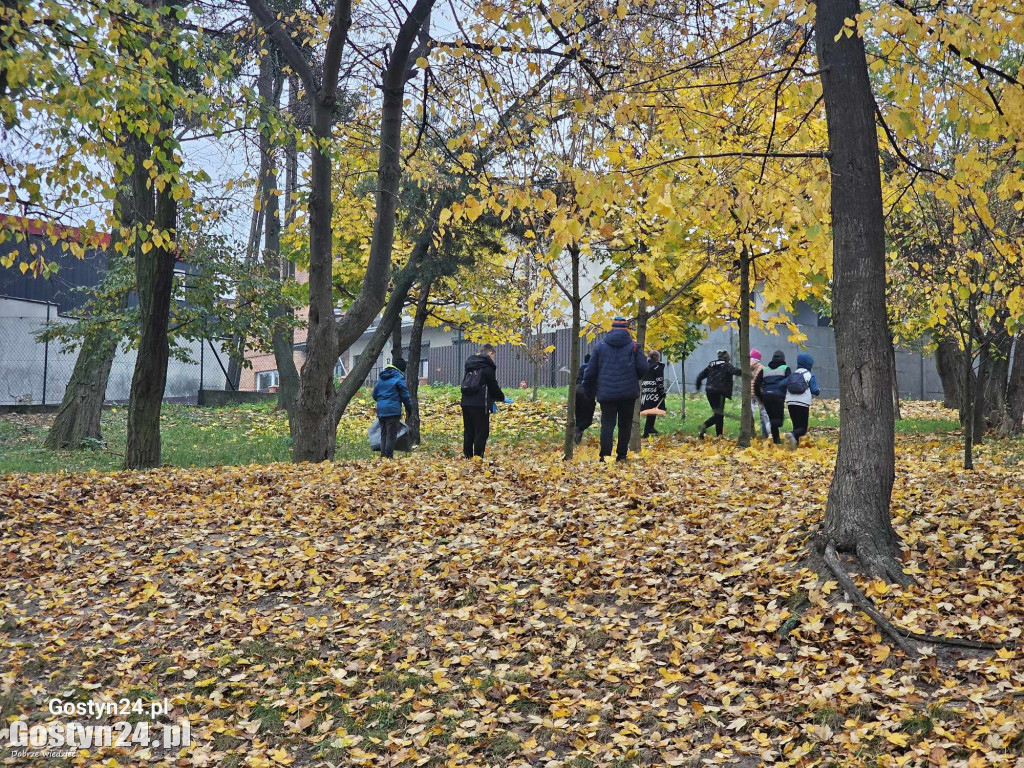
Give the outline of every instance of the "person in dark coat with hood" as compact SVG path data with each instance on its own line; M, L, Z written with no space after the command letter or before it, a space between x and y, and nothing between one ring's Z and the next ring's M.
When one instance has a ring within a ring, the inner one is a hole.
M641 383L641 411L658 410L664 412L666 408L666 394L664 377L665 369L665 364L661 362L660 352L652 351L648 356L649 371ZM655 427L657 414L647 414L643 434L644 439L659 434Z
M581 441L583 433L593 422L596 403L592 398L588 398L583 388L583 382L588 365L592 357L588 352L585 356L577 374L575 396L575 441L578 445Z
M702 383L706 381L705 389L707 399L712 410L712 415L702 425L698 433L698 438L703 439L706 432L711 426L715 427L717 437L722 436L724 429L724 411L725 401L731 398L733 390L733 377L742 375L741 370L731 364L730 353L726 350L718 350L717 359L708 364L697 376L696 389L700 390Z
M583 384L586 394L601 405L601 418L600 461L611 455L614 432L618 423L618 439L616 449L616 461L625 461L628 453L634 407L640 395L639 381L648 373L648 362L629 332L627 322L623 317L616 317L613 321L611 331L592 349L590 361L585 371Z
M406 364L403 359L399 358L382 370L374 387L372 395L376 403L377 414L381 430L381 457L389 459L393 458L400 422L403 404L407 414L411 412L413 407L410 393L405 382L405 372Z
M770 362L758 373L754 382L755 394L760 400L768 413L772 439L775 444L781 444L780 430L785 420L786 380L791 372L786 362L784 353L780 350L776 350Z
M463 418L463 454L466 458L483 457L489 435L489 417L495 403L504 402L506 398L496 379L495 348L490 344L483 344L480 349L479 353L471 356L465 361L461 403Z

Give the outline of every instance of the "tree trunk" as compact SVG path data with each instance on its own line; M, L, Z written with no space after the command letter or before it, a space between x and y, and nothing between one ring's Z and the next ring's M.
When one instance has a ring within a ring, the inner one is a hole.
M125 468L134 469L157 467L161 461L160 415L166 380L169 351L169 315L173 286L177 208L177 203L172 194L173 184L167 183L163 190L157 191L153 229L164 236L164 242L145 253L137 242L136 259L136 284L139 302L141 333L131 387L128 411ZM152 195L149 189L133 190L136 199ZM170 138L170 125L162 125L161 136L164 141ZM172 152L166 144L158 154L168 157ZM139 222L145 222L146 218L140 215Z
M421 444L420 421L420 404L418 393L423 346L422 341L425 323L428 316L429 298L432 282L429 278L422 282L410 333L409 348L409 358L407 362L406 380L413 406L412 410L408 417L407 426L409 430L412 444L417 445Z
M964 470L973 470L973 455L975 416L975 400L974 396L977 389L977 381L973 368L973 336L968 335L966 352L963 356L963 401L962 422L964 437Z
M1004 435L1020 435L1024 430L1024 332L1017 335L1012 349L1010 370L1008 376L1005 399L1005 406L1000 429Z
M311 181L309 207L310 258L309 273L309 312L305 362L302 368L300 386L290 420L294 462L332 460L336 445L336 423L348 402L338 402L334 384L334 369L341 351L349 348L371 324L383 304L389 282L401 168L401 138L405 86L411 47L435 0L417 0L398 32L382 81L383 96L379 142L378 173L375 218L368 263L360 292L344 316L337 322L334 317L332 261L332 165L330 155L331 127L336 99L334 90L325 95L311 94L312 125L314 138L311 161ZM264 18L264 27L273 26Z
M116 334L104 331L95 336L84 339L60 407L48 432L45 444L51 450L78 448L85 438L102 441L101 414L110 372L120 339ZM109 253L111 259L121 258L117 251L121 228L133 230L137 222L133 190L145 188L146 169L138 161L131 172L139 178L126 180L118 186L115 209L117 224L113 231ZM124 309L126 296L121 299L120 308ZM135 146L129 142L129 152Z
M571 293L570 300L572 316L571 322L569 372L566 425L563 448L563 460L572 460L576 443L575 439L576 425L576 383L580 366L581 301L580 292L580 247L574 242L567 249L571 259Z
M637 346L637 355L645 354L646 333L648 318L648 310L645 292L647 288L646 275L641 271L638 277L638 305L636 319L636 332L635 339ZM640 399L638 398L634 407L632 423L632 431L630 437L630 450L636 452L641 451L642 433L640 410Z
M679 432L682 432L683 424L686 419L686 395L685 368L686 358L684 354L680 361L680 380L681 392L681 420Z
M271 150L264 126L260 133L258 144L260 160L257 182L258 186L252 213L250 231L247 243L244 262L246 269L250 269L259 254L261 237L264 232L264 225L270 191L274 188L269 183L271 156ZM228 364L224 387L225 391L238 391L245 357L246 340L245 335L234 330L227 344ZM259 97L264 100L264 122L266 119L267 105L273 93L273 75L271 61L271 54L261 57L257 82Z
M973 415L972 440L975 445L982 445L988 428L986 417L988 411L987 399L994 372L995 361L992 354L992 342L986 339L979 348L979 363L972 393L972 407Z
M964 402L963 353L958 343L947 336L939 338L935 353L936 369L943 387L944 398L943 406L952 410L962 411Z
M102 440L101 425L101 413L110 372L119 341L116 334L107 332L83 341L60 407L48 432L44 446L52 450L79 448L84 439Z
M1005 328L999 327L995 332L995 338L986 350L985 355L989 361L986 379L983 386L983 399L982 418L987 430L1000 428L1006 409L1006 399L1013 338Z
M886 312L885 234L877 134L874 119L874 104L862 37L844 35L844 20L858 16L859 0L819 0L816 11L816 42L829 137L833 242L833 312L840 385L840 433L836 466L827 501L824 526L812 543L820 555L831 542L838 550L853 554L869 575L909 583L899 563L899 541L891 522L890 503L895 467L891 345Z
M892 360L891 371L892 369L892 379L891 384L894 415L894 420L902 420L898 378L897 374L895 358L896 351L894 343L890 342L890 353Z
M403 357L402 313L400 311L394 322L391 333L392 357L392 362Z
M739 347L740 367L742 372L741 381L741 414L738 447L750 447L753 437L753 421L751 409L750 330L750 261L748 248L745 244L741 251L739 260L740 278L740 301L738 322L739 328Z
M294 357L294 329L288 324L274 322L272 345L279 379L277 408L290 414L299 390L299 376ZM294 221L297 202L297 149L294 137L287 144L285 154L285 222L288 226ZM277 255L278 279L283 286L292 275L288 260L280 257L280 228L273 232L268 229L266 239L266 250ZM289 89L288 112L292 115L298 103L297 96L298 80L293 74L289 79ZM282 304L272 310L273 319L277 321L292 317L293 313L290 307Z

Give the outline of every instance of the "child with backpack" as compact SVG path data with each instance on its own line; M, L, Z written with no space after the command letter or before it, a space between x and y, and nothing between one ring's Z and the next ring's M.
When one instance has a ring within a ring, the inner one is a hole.
M372 395L375 401L381 436L381 447L380 451L382 458L392 459L398 434L403 403L407 413L411 413L413 407L411 397L405 381L406 362L399 358L382 370L374 387Z
M797 369L790 374L787 380L785 400L794 429L786 435L788 447L792 450L799 445L800 438L808 432L809 411L813 396L817 396L821 393L818 384L814 375L811 371L814 363L813 357L807 353L800 353L797 358Z
M776 350L769 364L758 373L754 383L755 394L767 411L771 430L772 439L775 444L781 444L780 429L784 423L785 413L785 405L787 390L787 380L791 372L786 362L784 353L780 350Z

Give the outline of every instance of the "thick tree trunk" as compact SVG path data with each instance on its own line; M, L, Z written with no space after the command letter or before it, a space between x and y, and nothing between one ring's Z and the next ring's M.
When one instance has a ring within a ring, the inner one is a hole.
M1010 435L1018 435L1024 432L1024 332L1017 335L1012 349L1011 364L1008 377L1005 400L1005 406L1000 429L1003 434Z
M110 372L120 339L115 333L101 332L95 336L84 339L60 407L47 435L45 445L52 450L78 448L84 439L102 440L101 413ZM109 251L111 258L120 258L116 250L121 228L133 229L137 220L133 190L145 188L146 170L139 161L132 172L139 177L133 180L127 180L119 186L116 198L117 223ZM123 309L126 296L120 301ZM130 149L136 145L129 144Z
M987 430L997 429L1001 426L1006 409L1006 399L1013 337L1003 328L999 328L992 343L986 348L985 355L988 360L987 376L983 384L983 406L981 416Z
M136 362L131 387L128 411L125 465L128 470L160 466L161 455L160 415L166 380L169 351L168 330L174 271L177 203L172 194L172 185L168 184L157 194L154 221L154 229L165 237L162 246L154 246L145 254L139 246L136 252L136 275L140 314L141 332ZM138 197L150 194L147 190L137 190L133 193ZM163 126L163 134L169 136L169 126ZM160 153L170 155L169 148Z
M342 318L335 321L332 291L331 174L330 143L336 92L311 97L313 136L309 209L310 251L307 356L302 369L299 392L291 414L291 429L294 461L325 461L333 458L336 445L336 423L348 402L339 403L334 384L334 370L340 351L348 349L370 325L383 303L389 281L401 169L401 137L404 95L411 48L421 27L428 19L434 0L417 0L398 33L382 82L383 97L379 149L375 219L368 263L360 293Z
M645 355L646 334L648 319L648 307L645 295L647 287L646 275L642 271L638 278L638 305L636 319L636 331L635 338L637 346L637 355ZM632 431L630 437L630 450L636 452L641 449L642 435L641 419L640 414L641 407L639 397L634 406L632 425Z
M853 554L870 575L906 583L910 581L899 564L899 540L891 523L890 504L895 469L892 363L885 299L886 280L884 222L877 133L863 38L843 34L844 20L858 16L859 0L819 0L816 12L816 41L829 136L833 241L833 313L839 369L841 426L836 466L827 501L824 526L813 542L820 555L831 542L838 550Z
M753 437L753 421L751 409L750 329L750 264L749 251L745 245L740 254L739 262L740 276L740 298L738 324L739 328L739 347L740 367L742 372L741 381L741 407L740 430L738 441L738 447L750 447Z
M943 387L944 396L943 403L944 407L962 412L964 400L964 380L963 376L964 364L962 358L964 353L956 341L948 337L941 337L937 344L935 356L936 369Z
M406 381L413 406L412 411L409 415L407 424L412 444L417 445L421 444L420 420L420 401L418 395L423 346L423 332L428 315L430 290L432 286L432 280L428 279L422 282L410 333L409 348L409 358L407 362Z
M580 366L581 302L580 291L580 250L578 244L574 243L567 249L571 259L571 293L570 300L572 316L571 321L569 371L566 426L563 447L563 459L568 460L572 459L575 450L576 414L576 383Z
M101 413L110 372L119 342L117 335L112 333L104 333L96 337L84 339L60 407L50 428L45 443L46 447L52 450L79 448L84 439L102 440L101 425Z

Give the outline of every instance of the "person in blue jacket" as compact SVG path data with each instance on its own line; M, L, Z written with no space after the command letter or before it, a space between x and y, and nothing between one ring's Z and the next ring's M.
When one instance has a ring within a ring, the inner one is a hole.
M647 373L649 368L647 359L629 333L627 321L620 316L613 319L611 331L591 350L591 359L584 374L583 387L586 396L600 404L601 410L600 461L611 455L616 421L618 425L618 439L616 449L616 460L622 462L627 458L635 404L640 395L640 381Z
M394 450L399 428L403 403L408 414L412 409L412 401L405 379L406 362L401 358L397 358L393 363L385 367L381 372L373 390L373 397L376 402L377 415L381 428L381 457L391 459L394 455Z

